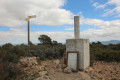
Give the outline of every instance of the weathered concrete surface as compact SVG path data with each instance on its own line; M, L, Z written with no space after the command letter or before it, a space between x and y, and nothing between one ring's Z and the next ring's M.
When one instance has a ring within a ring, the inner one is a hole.
M79 20L79 16L74 16L74 33L75 39L79 39L80 37L80 29Z
M67 52L78 51L79 53L79 59L78 62L79 60L78 69L83 70L89 66L90 64L90 57L89 44L89 39L67 39L66 42L66 50Z

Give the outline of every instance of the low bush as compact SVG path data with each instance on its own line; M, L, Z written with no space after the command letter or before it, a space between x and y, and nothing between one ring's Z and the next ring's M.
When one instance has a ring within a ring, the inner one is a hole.
M90 44L90 51L91 59L90 57L91 62L91 66L92 65L94 61L104 61L108 62L115 61L120 62L120 44L116 44L104 45L102 43L98 42L96 43L94 43Z
M41 60L38 56L36 59L39 65L40 63L41 65Z

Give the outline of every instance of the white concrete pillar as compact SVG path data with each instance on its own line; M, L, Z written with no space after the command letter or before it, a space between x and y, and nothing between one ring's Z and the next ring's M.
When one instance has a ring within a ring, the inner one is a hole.
M80 37L80 29L79 20L79 16L74 16L74 33L75 39L79 39Z

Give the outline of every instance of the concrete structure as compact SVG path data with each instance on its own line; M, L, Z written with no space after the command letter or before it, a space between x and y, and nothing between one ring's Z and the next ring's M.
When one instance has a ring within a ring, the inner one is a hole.
M75 39L79 39L80 37L80 33L79 20L79 16L74 16L74 33Z
M66 42L66 52L78 52L79 53L78 58L78 68L79 70L83 70L89 66L90 64L90 58L89 43L89 39L80 39L79 37L80 33L79 28L79 16L75 16L74 19L74 29L75 27L74 31L75 29L74 35L75 33L75 39L67 39Z

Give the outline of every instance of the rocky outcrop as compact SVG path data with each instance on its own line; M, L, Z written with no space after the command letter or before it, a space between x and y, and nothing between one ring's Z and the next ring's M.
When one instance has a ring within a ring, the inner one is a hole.
M19 76L18 80L50 80L50 76L49 78L48 73L45 69L45 66L39 65L37 62L36 57L22 57L19 62L18 65L19 66L20 66L22 71L23 71L24 74L20 77Z
M102 62L104 61L99 62L95 62L92 67L89 67L83 71L74 72L73 70L73 73L71 69L67 67L64 69L62 68L64 68L61 60L57 59L55 60L51 60L41 61L41 64L38 64L36 58L37 57L22 57L19 62L18 65L21 69L21 72L23 72L23 74L19 76L17 80L119 80L120 78L120 63L114 62Z

